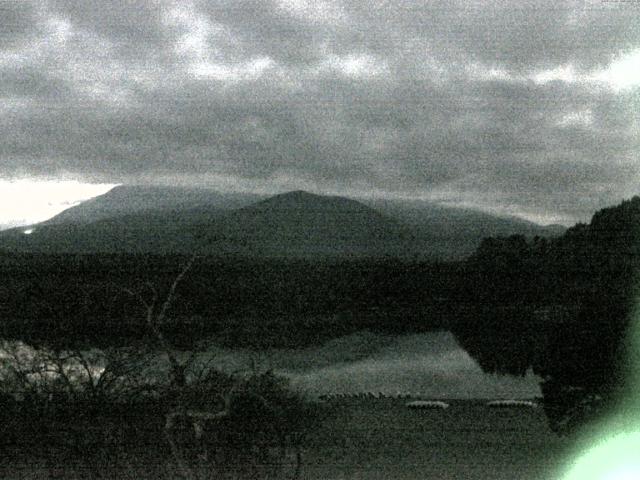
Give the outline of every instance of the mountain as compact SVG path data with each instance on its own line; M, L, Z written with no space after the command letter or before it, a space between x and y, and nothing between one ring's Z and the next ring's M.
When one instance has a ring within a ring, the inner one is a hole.
M198 192L185 200L166 195L160 197L167 202L159 208L151 209L148 200L153 195L137 195L137 199L144 199L133 205L120 205L112 200L130 192L123 191L107 196L105 203L96 198L87 206L29 228L15 229L0 233L0 248L22 251L90 253L94 252L111 253L117 252L142 253L184 253L199 252L204 254L291 258L379 256L402 253L406 233L399 223L356 201L340 197L327 197L299 191L282 194L236 209L225 209L212 206L213 202L196 207L185 206L213 198L220 200L216 195ZM225 202L217 201L218 205L229 205L242 199L224 197ZM93 213L99 219L92 221L88 218ZM136 213L122 214L133 209Z
M412 233L395 220L355 200L337 196L322 196L300 191L295 191L274 196L237 210L222 218L217 232L219 236L215 243L218 247L234 245L238 247L237 252L259 252L263 255L280 257L337 256L366 256L399 255L405 250Z
M92 222L68 221L45 222L25 229L24 227L0 232L0 250L49 253L127 253L142 254L146 253L167 254L173 253L186 254L201 250L201 240L198 233L212 227L218 217L224 215L228 211L207 207L184 210L151 210L133 214L105 218Z
M473 253L484 238L507 236L518 234L531 238L536 236L545 237L557 237L565 233L566 227L559 225L543 226L515 216L501 216L467 208L447 206L427 201L393 200L374 200L366 203L386 215L394 218L412 231L416 243L413 248L417 251L430 251L435 257L454 260L463 258Z
M250 204L265 197L257 194L231 193L223 193L207 188L123 185L115 187L105 194L91 199L64 211L43 223L48 224L79 223L90 223L109 218L113 218L145 212L162 211L183 211L208 207L219 209L236 209Z
M223 194L212 190L169 187L142 187L122 186L70 209L43 223L0 232L0 249L13 251L58 252L184 253L199 252L204 254L286 258L347 257L391 257L434 259L461 259L475 250L483 237L519 233L532 236L554 233L538 225L515 218L503 218L479 212L431 204L382 201L366 203L344 197L318 195L302 191L295 191L268 197L250 194Z

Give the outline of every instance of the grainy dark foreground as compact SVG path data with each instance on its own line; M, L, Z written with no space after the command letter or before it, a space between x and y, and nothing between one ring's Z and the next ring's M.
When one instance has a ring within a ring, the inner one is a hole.
M489 409L484 401L448 401L450 407L445 410L409 410L404 399L346 399L331 401L320 425L306 439L301 454L301 467L297 467L295 454L291 450L276 464L274 449L259 459L259 449L225 453L237 461L224 472L213 468L200 473L202 478L296 478L319 480L358 479L376 480L399 479L542 480L555 478L565 449L570 445L568 439L557 436L548 429L542 408ZM33 438L4 438L1 476L6 479L31 478L117 478L156 479L183 478L172 459L167 443L161 433L161 416L151 408L138 412L123 412L104 422L112 422L111 438L103 438L101 444L82 444L79 439L67 439L67 449L46 442L46 432L32 432L43 444L25 448ZM96 426L86 425L87 432Z

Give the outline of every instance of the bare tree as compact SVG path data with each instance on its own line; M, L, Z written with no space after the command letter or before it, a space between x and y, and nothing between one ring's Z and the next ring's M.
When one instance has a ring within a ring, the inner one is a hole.
M162 328L166 321L167 313L175 298L175 293L177 288L192 267L198 255L193 255L182 268L171 284L165 298L161 301L159 293L155 285L151 282L146 282L144 286L148 293L145 297L143 292L129 289L125 289L125 292L138 299L145 312L145 325L167 357L170 364L171 372L171 385L177 388L185 387L186 383L186 363L180 362L175 354L175 350L162 332Z
M192 480L210 476L210 457L204 435L209 426L222 435L229 424L226 420L233 422L253 413L241 411L246 402L253 402L253 409L267 416L259 421L270 423L274 437L278 439L279 449L279 463L283 461L287 453L285 429L278 423L290 412L282 406L288 402L297 405L278 383L268 379L274 378L269 371L262 376L256 373L254 364L252 378L257 379L265 377L267 390L271 395L263 393L259 384L241 380L236 377L229 377L229 383L219 387L217 392L207 391L209 402L195 406L188 394L194 387L190 384L187 372L194 369L196 364L196 352L192 351L186 360L180 358L178 351L162 331L167 322L168 313L176 297L176 291L182 281L192 268L197 256L193 255L183 266L170 285L165 295L161 297L157 287L148 281L137 290L126 289L127 293L139 301L144 313L144 320L146 328L169 362L169 389L174 400L170 410L165 415L164 434L170 447L173 459L182 477ZM189 425L197 452L196 461L181 446L177 435L179 428ZM300 431L295 431L292 436L296 462L294 478L298 478L301 472ZM197 380L210 365L203 367Z

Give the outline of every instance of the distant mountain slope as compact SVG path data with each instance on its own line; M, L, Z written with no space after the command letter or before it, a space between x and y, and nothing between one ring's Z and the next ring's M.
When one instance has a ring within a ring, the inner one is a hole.
M479 212L425 203L382 202L365 203L344 197L316 195L302 191L289 192L269 197L247 194L222 194L211 190L164 187L127 187L115 188L106 194L78 205L41 224L0 232L0 249L17 251L60 252L182 253L199 252L206 254L289 258L342 257L374 257L385 256L430 259L460 259L473 252L484 237L517 233L528 235L548 235L550 230L518 218L502 218Z
M163 254L176 253L187 254L202 250L202 233L213 227L217 219L228 211L207 207L184 210L151 210L129 215L116 216L85 223L75 221L50 223L46 222L27 228L21 228L0 232L0 249L16 251L52 253L132 253L137 254L152 253ZM25 231L33 232L25 235Z
M529 237L558 237L566 231L566 227L559 225L543 226L518 217L510 216L500 216L472 209L447 206L425 201L385 200L374 200L366 203L381 212L396 219L412 231L417 243L414 248L419 251L431 251L435 256L445 259L459 259L472 254L479 245L483 238L519 234Z
M64 211L44 223L50 224L73 223L89 223L104 219L153 211L183 211L205 207L212 207L218 209L234 209L242 207L264 198L263 194L223 193L207 188L151 186L117 186L105 194L91 199Z
M89 207L29 228L32 232L25 236L25 227L0 233L0 248L12 250L48 252L79 252L184 253L197 252L209 254L291 258L315 257L378 256L403 252L403 228L395 221L356 201L340 197L327 197L298 191L278 195L235 210L220 209L207 205L194 208L183 208L170 198L163 208L138 210L137 213L116 215L115 212L146 207L148 203L120 207L113 203L113 195L107 198L106 208L96 199ZM212 198L204 195L191 195L189 202ZM91 221L85 216L94 211L100 219Z

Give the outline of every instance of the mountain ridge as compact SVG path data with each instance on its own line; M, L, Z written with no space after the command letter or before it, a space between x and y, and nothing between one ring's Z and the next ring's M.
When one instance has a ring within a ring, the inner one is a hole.
M261 199L262 195L245 193L224 193L204 187L193 187L118 185L105 194L90 199L67 209L43 223L52 224L71 222L84 223L135 213L145 212L168 209L173 210L186 210L211 206L221 209L228 209L239 208Z
M181 253L197 251L210 255L232 255L287 258L312 257L379 257L459 259L472 252L484 236L519 233L530 235L545 234L545 228L521 219L516 221L487 214L424 203L412 209L398 201L370 202L335 195L323 195L297 190L267 196L256 194L228 194L202 188L120 186L101 196L74 207L45 222L31 226L0 232L0 248L16 251L66 252Z

